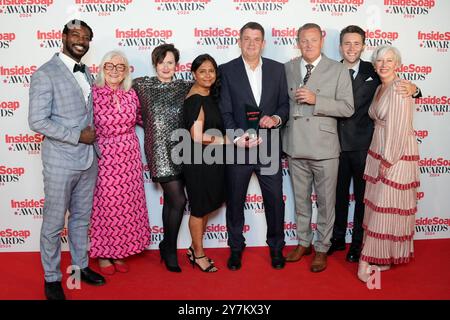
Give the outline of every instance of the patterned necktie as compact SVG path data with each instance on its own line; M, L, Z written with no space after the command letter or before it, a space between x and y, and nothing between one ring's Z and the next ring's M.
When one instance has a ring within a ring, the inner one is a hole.
M85 65L83 64L75 64L73 69L73 73L80 72L85 73Z
M349 71L352 82L354 81L354 76L355 70L353 69L349 69Z
M303 80L303 84L305 85L309 79L311 75L311 72L314 66L312 64L308 64L305 66L307 70L307 72Z

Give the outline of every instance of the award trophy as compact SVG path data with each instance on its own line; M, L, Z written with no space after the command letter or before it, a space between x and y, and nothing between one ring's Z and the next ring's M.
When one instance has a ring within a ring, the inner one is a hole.
M259 123L261 112L261 111L258 107L246 104L245 107L248 130L249 130L249 137L252 138L256 138L257 136L257 132L259 127Z

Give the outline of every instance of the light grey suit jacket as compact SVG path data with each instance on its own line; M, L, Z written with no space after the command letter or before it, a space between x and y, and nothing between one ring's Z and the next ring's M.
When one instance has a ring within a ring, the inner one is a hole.
M89 125L93 126L93 111L92 94L86 104L82 90L72 73L56 54L32 75L29 93L29 112L28 121L31 129L45 136L42 146L42 160L44 164L75 170L87 170L93 162L94 152L93 145L78 143L81 131ZM86 74L89 84L92 85L92 77L87 69Z
M316 104L312 106L305 104L300 106L303 110L303 117L294 117L295 111L297 107L295 99L295 92L302 82L303 78L300 67L301 57L296 58L286 63L285 67L290 101L290 112L289 119L283 131L282 137L283 141L283 151L291 157L318 160L339 158L340 148L337 129L337 117L350 117L354 111L352 85L348 69L343 64L328 58L322 53L322 58L311 74L306 86L316 94Z

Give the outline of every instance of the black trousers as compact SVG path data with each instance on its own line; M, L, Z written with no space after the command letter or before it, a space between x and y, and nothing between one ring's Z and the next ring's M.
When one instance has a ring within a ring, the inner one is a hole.
M226 218L228 234L228 244L232 251L242 251L245 246L245 239L243 233L244 221L244 205L249 182L254 171L256 175L261 189L265 211L265 216L267 224L266 242L272 250L282 250L285 244L284 237L284 217L285 207L283 199L282 186L281 162L278 170L274 175L265 175L261 174L261 165L256 164L254 165L248 164L243 165L229 164L226 166L227 196Z
M361 151L344 151L340 153L339 163L335 210L336 214L333 232L333 239L339 241L345 241L345 237L346 233L349 207L349 189L352 178L353 180L353 187L355 199L355 204L353 224L352 242L352 246L361 247L363 236L363 230L362 225L364 217L364 203L363 203L365 188L365 182L363 178L367 154L367 150Z

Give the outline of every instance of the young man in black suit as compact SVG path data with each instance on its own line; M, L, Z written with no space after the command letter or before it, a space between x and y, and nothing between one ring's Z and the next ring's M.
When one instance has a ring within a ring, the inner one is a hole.
M371 142L373 131L373 123L368 113L375 91L380 83L379 77L375 72L372 64L360 59L365 47L365 32L359 26L351 25L343 29L340 34L340 48L344 63L349 69L352 81L355 111L350 118L340 118L338 124L338 130L341 148L339 163L335 210L336 214L331 245L327 255L331 255L334 251L345 250L345 241L349 204L349 189L352 178L355 200L352 241L346 260L350 262L358 262L359 260L363 236L364 199L365 183L363 176L367 154ZM402 79L402 85L396 89L405 96L421 97L420 89L408 81Z

